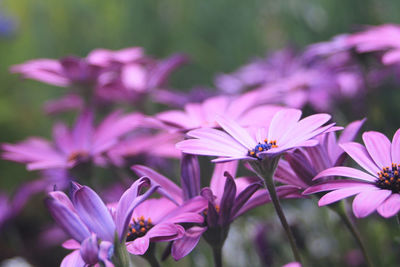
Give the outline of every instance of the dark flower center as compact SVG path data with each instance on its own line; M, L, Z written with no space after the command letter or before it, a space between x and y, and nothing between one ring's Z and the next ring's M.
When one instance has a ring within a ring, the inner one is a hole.
M126 241L132 241L139 237L141 237L145 235L154 225L153 225L151 220L149 217L146 221L143 216L141 216L135 220L135 218L132 219L132 223L129 224L129 228Z
M258 143L255 147L254 149L248 151L248 156L260 159L258 156L259 153L265 151L267 151L272 148L276 148L277 147L276 142L275 140L267 142L269 141L266 139L265 138L264 143Z
M379 172L378 173L379 178L376 181L376 185L378 188L390 190L394 193L400 193L400 179L399 170L400 164L398 165L397 165L393 163L391 168L387 167L385 167Z
M89 153L85 151L75 151L70 154L67 159L68 162L85 161L88 159L89 155Z

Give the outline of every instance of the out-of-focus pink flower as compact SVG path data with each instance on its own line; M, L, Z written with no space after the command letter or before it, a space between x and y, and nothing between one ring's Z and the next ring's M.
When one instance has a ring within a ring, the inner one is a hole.
M350 35L347 40L348 45L353 46L359 53L372 52L376 52L380 51L385 53L382 58L382 62L387 65L400 62L400 26L393 24L383 24L385 25L373 26L369 27L367 30L357 33Z
M277 111L283 108L281 106L269 105L257 106L258 99L259 97L257 93L250 92L237 97L221 96L212 97L207 99L201 103L190 103L185 106L184 111L174 110L165 111L155 115L155 118L161 121L166 126L173 129L185 131L205 127L209 127L214 128L219 126L216 120L217 116L223 116L235 120L242 126L249 126L262 125L267 123Z
M44 109L47 114L56 114L71 110L82 110L84 106L84 102L82 98L79 95L75 94L70 94L56 100L51 100L47 101L44 105Z
M82 162L92 161L100 165L107 163L103 154L116 145L121 137L139 125L142 115L137 113L122 115L119 111L109 114L96 128L93 124L93 114L89 111L83 111L77 121L73 129L69 130L65 124L60 123L55 125L53 129L53 143L41 138L32 137L18 144L3 144L2 147L4 151L2 155L4 159L10 160L27 164L27 170L33 170L59 168L71 168Z

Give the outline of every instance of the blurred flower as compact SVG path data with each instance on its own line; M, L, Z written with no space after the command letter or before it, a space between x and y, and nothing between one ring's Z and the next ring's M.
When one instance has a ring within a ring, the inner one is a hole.
M267 267L272 266L273 261L273 257L272 248L267 239L266 235L268 231L268 226L259 224L257 227L253 238L253 243L255 247L257 253L260 259L261 263L261 265Z
M323 206L351 196L356 195L353 201L353 212L357 218L365 217L377 210L380 215L386 218L393 216L400 210L400 178L399 173L400 151L399 147L400 137L400 129L395 134L391 143L389 139L384 135L378 132L370 131L363 134L363 139L365 147L360 144L352 142L341 144L342 149L362 167L368 172L364 172L354 168L344 167L334 167L323 171L317 175L314 179L318 179L328 176L345 176L356 180L339 180L329 181L309 188L303 193L308 194L325 191L333 190L322 197L319 201L318 205Z
M72 239L64 242L63 247L75 250L65 257L61 265L70 266L86 266L85 264L91 265L100 262L108 266L113 266L111 262L111 257L113 254L113 243L116 235L120 243L123 242L128 231L128 225L134 209L154 192L160 186L152 184L148 178L143 177L135 182L121 197L112 215L106 206L100 198L93 190L86 186L82 186L74 182L72 188L72 195L71 200L61 191L50 192L48 197L45 202L51 214L57 223ZM140 195L140 190L144 187L149 187L145 194Z
M71 110L82 110L84 106L84 102L82 98L79 95L75 94L69 94L59 99L46 101L44 105L44 109L47 114L56 114Z
M158 89L152 90L151 95L152 100L173 107L179 108L183 108L186 104L191 103L197 103L205 101L207 98L215 96L217 92L214 92L214 89L199 86L192 88L189 92L175 91L170 89L166 90Z
M58 168L71 168L81 163L92 161L99 165L104 165L106 161L103 154L118 143L119 138L137 126L142 116L137 113L133 113L126 115L121 115L121 112L114 112L109 115L95 128L93 125L93 113L87 110L82 112L73 129L69 130L65 124L61 123L56 124L53 129L53 134L54 144L42 138L32 137L18 144L2 144L3 151L2 158L27 164L27 169L32 170Z
M285 184L294 185L304 189L315 184L316 182L312 180L317 174L329 168L342 165L347 157L347 155L339 145L354 140L365 120L351 122L343 131L338 140L334 132L329 132L316 137L319 142L315 147L307 147L289 152L285 155L285 159L281 159L274 175L274 179Z
M283 266L281 267L301 267L302 265L300 263L296 262L293 262L286 264Z
M400 26L393 24L384 24L377 26L370 26L367 30L357 33L350 35L347 40L348 45L353 46L359 53L372 52L384 52L382 59L383 64L389 65L400 61Z
M318 114L307 117L299 121L302 113L300 110L292 109L284 109L275 113L269 124L262 128L256 128L255 134L251 134L231 119L220 117L217 118L217 122L227 133L219 130L208 128L203 128L191 131L187 133L188 136L196 138L182 141L177 144L177 148L181 150L185 153L203 155L216 156L221 158L211 160L214 162L220 162L244 159L249 160L259 160L265 157L269 157L280 154L292 148L317 145L318 141L312 138L330 129L334 124L321 127L324 124L331 118L329 114Z
M216 120L217 116L224 116L238 121L239 124L243 126L255 125L268 122L275 113L282 108L278 106L269 105L261 106L256 106L258 94L251 93L247 93L237 97L221 96L212 97L207 99L201 103L189 103L185 106L184 111L176 110L168 110L155 115L155 118L161 121L166 126L169 128L186 131L189 130L204 127L218 127L218 124ZM264 116L259 116L260 112L264 114Z

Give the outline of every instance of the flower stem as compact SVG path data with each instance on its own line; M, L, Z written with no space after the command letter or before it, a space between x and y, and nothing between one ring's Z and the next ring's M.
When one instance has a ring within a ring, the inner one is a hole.
M222 248L220 247L213 247L213 251L214 265L216 267L222 267Z
M372 267L374 266L369 256L359 233L354 224L350 219L348 215L343 202L341 201L339 205L340 206L333 206L332 208L340 217L355 239L357 243L361 250L366 262L367 266Z
M290 244L295 260L301 264L301 259L299 251L296 244L295 239L286 218L282 209L280 203L279 199L277 195L273 179L273 175L279 160L279 157L276 158L264 159L261 163L257 164L251 164L254 169L260 178L264 179L267 189L269 193L276 212L280 220L282 226L289 240ZM269 163L265 162L266 160L270 161Z
M117 257L116 261L113 261L114 265L118 267L130 267L131 265L130 259L127 251L125 246L119 243L114 243L115 245L115 256Z

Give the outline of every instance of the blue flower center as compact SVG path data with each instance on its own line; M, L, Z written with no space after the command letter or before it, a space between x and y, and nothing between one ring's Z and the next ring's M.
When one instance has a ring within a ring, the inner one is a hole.
M383 168L382 171L378 172L378 178L376 181L376 186L381 189L385 189L390 190L394 193L400 193L400 177L399 172L400 164L398 165L392 163L392 168L386 167Z
M132 219L132 223L129 224L129 228L126 241L132 241L139 237L141 237L145 235L154 225L153 225L151 220L149 217L146 221L143 216L141 216L135 220L135 218Z
M255 147L254 149L248 151L248 156L253 157L258 159L262 159L257 155L262 152L267 151L272 148L276 148L277 147L276 142L275 140L271 141L269 141L266 139L265 138L264 143L258 143Z

